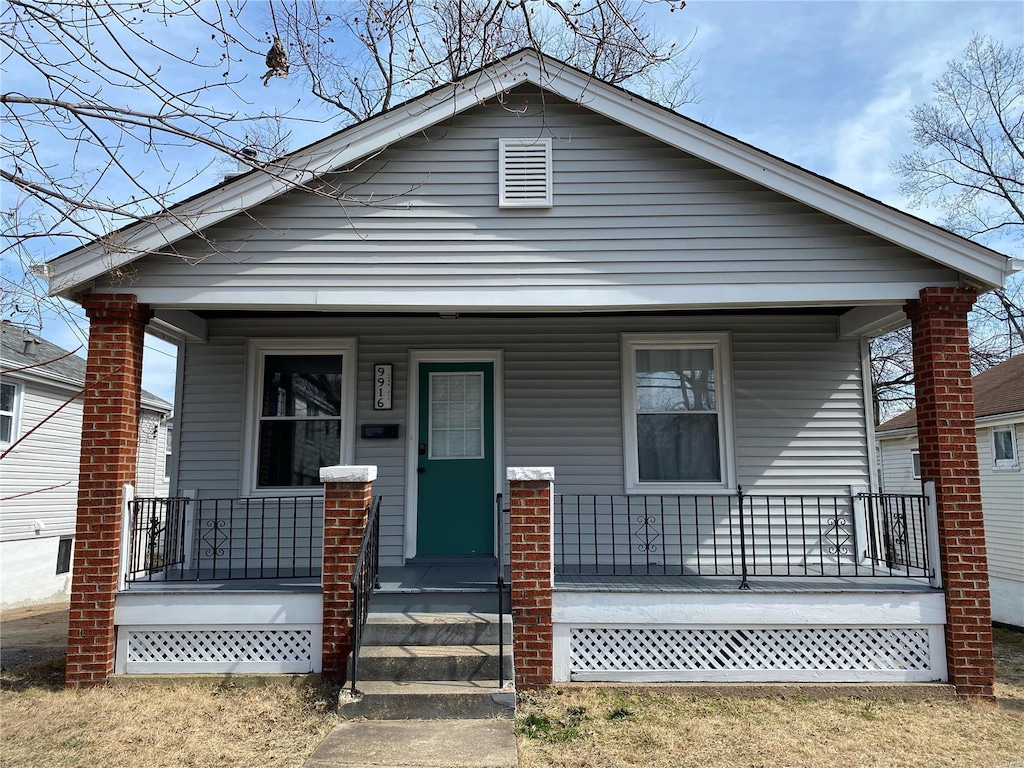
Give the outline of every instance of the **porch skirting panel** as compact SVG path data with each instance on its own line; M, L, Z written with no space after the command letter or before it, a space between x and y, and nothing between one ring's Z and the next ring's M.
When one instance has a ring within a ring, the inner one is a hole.
M228 592L161 594L119 594L115 617L117 635L115 671L124 674L207 674L252 673L275 674L320 672L322 650L321 595L317 593L292 594L277 592L250 593Z
M691 682L921 682L945 680L944 607L942 593L863 593L851 594L709 593L645 594L571 591L554 593L554 675L556 681Z

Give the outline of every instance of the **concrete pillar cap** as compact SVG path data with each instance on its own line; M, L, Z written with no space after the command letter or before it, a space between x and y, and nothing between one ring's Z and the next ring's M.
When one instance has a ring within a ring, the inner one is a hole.
M507 480L512 481L548 481L553 482L555 478L555 472L553 467L509 467L507 470Z
M376 465L338 465L340 466L321 467L320 472L320 481L326 483L337 483L341 482L356 483L369 483L376 479L378 469Z

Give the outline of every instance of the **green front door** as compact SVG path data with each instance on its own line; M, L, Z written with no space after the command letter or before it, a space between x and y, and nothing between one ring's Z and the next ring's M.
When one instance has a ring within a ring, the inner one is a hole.
M471 363L421 363L419 371L418 487L417 556L493 556L494 480L494 374L492 362Z

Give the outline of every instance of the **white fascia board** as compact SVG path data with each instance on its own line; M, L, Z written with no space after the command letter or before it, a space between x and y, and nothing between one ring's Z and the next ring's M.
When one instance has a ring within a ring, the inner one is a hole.
M885 441L909 438L915 438L917 432L916 427L908 427L899 429L880 431L876 426L875 431L876 440L881 441Z
M1024 422L1024 411L1009 412L976 418L976 426L980 428L998 426L1006 426Z
M779 284L601 286L586 287L542 286L531 287L470 285L441 288L402 287L310 287L287 290L271 290L264 288L172 287L146 288L134 287L130 290L142 303L175 307L190 310L209 310L258 306L269 311L488 311L607 311L647 309L671 310L707 307L741 309L771 307L782 308L833 307L837 305L856 305L878 301L896 304L917 296L921 287L918 283L793 285ZM940 282L940 286L957 284Z
M72 379L62 376L54 375L45 370L25 369L3 374L4 380L18 382L28 385L34 385L48 387L69 393L81 392L85 381Z

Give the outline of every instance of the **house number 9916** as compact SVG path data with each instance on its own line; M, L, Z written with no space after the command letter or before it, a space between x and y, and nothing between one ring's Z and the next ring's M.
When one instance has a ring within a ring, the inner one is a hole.
M373 406L374 410L392 410L392 364L374 364L374 383Z

